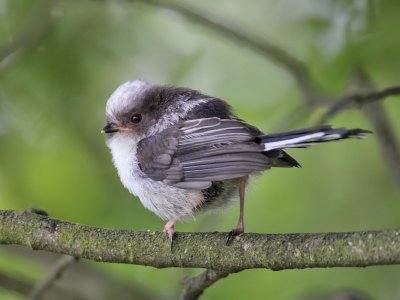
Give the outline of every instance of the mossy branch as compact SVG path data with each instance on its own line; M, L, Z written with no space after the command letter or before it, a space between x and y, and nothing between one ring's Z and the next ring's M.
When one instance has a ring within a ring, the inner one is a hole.
M0 244L10 244L26 246L36 250L44 250L102 262L124 263L151 266L158 268L173 267L202 268L235 272L246 269L263 268L275 270L309 268L340 267L362 267L378 265L400 264L400 230L390 230L343 233L307 233L285 234L263 234L247 233L239 237L229 246L225 245L226 233L176 233L172 252L167 237L161 232L143 232L123 230L113 230L94 227L62 221L34 213L0 210Z

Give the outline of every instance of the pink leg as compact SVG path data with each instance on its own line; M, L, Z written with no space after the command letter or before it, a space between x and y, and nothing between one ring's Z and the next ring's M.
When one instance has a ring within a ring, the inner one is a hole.
M228 235L226 241L227 245L232 240L234 236L244 233L244 209L245 191L245 187L247 179L247 177L243 179L242 179L239 186L240 207L240 213L238 222L236 228L232 229Z
M241 234L244 233L244 209L245 191L245 185L246 181L244 180L243 179L239 186L240 204L240 214L238 222L236 227L235 230L237 234Z
M172 245L173 238L174 232L174 228L176 221L177 220L170 220L165 224L164 231L167 235L169 238L171 245Z

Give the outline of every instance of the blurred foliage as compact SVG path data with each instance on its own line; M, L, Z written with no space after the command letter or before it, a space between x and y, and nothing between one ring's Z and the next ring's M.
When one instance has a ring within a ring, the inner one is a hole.
M96 226L142 230L161 230L164 223L146 209L121 186L100 130L104 122L104 104L116 86L129 79L141 78L156 83L164 83L190 87L229 101L239 116L266 131L287 129L285 125L307 126L319 111L310 114L310 119L293 125L291 112L302 105L301 97L290 74L242 45L191 22L178 13L146 4L142 1L92 1L86 0L54 1L0 0L0 209L24 210L30 207L44 208L53 217ZM363 141L349 141L302 150L288 151L302 163L303 168L273 170L253 179L249 187L246 208L246 230L254 232L295 232L350 231L400 227L400 206L399 187L395 185L386 168L377 145L376 136ZM337 1L256 0L251 2L207 1L187 1L208 13L229 20L256 35L274 42L305 62L314 78L328 94L337 95L344 93L354 70L361 66L379 88L400 83L400 41L398 33L400 2L375 0ZM358 290L376 299L394 299L400 296L400 266L386 267L280 271L250 270L229 276L206 291L204 299L241 299L247 295L255 299L306 299L308 295L349 289ZM148 289L149 295L175 298L180 289L180 279L184 274L200 272L196 270L167 269L161 270L139 266L88 263L111 277ZM0 272L40 280L47 270L43 265L16 254L3 245L0 249ZM235 223L239 211L237 207L224 213L197 217L197 221L177 224L177 231L228 231ZM333 125L366 128L372 128L360 111L354 109L343 113L332 120ZM383 104L400 139L399 101L388 99ZM23 296L0 288L0 299L23 299Z

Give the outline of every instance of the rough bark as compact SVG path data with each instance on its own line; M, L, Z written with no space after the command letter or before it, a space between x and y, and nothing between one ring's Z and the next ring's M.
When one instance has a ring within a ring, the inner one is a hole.
M236 238L230 246L225 245L226 233L176 233L172 252L167 237L161 232L143 232L123 230L113 230L94 227L62 221L33 213L2 210L0 214L0 244L12 244L25 246L37 250L44 250L96 261L145 265L160 268L170 267L203 268L233 272L255 268L265 268L274 270L335 267L362 267L378 265L400 264L400 230L391 230L339 233L305 233L283 234L265 234L247 233Z

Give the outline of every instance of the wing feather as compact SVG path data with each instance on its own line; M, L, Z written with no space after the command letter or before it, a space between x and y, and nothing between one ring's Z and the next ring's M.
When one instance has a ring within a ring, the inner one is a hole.
M151 178L179 188L190 189L204 189L210 186L212 182L242 177L254 172L262 171L271 167L271 160L263 153L263 145L255 142L254 128L239 120L232 119L206 118L186 121L178 127L166 130L156 135L141 141L138 146L138 158L142 171Z

